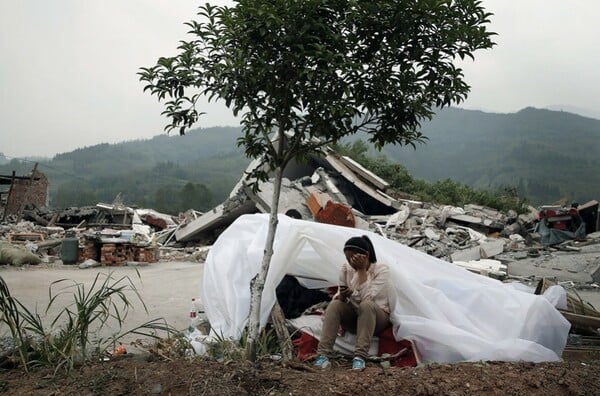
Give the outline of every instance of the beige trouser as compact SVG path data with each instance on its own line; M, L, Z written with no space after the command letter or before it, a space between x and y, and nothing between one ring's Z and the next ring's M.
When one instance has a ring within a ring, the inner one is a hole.
M389 318L389 314L384 311L371 301L364 301L356 308L350 304L339 300L332 300L329 304L326 310L322 330L321 339L319 343L317 353L321 355L331 356L340 324L344 329L356 334L355 355L364 359L367 358L372 336L378 334L390 325Z

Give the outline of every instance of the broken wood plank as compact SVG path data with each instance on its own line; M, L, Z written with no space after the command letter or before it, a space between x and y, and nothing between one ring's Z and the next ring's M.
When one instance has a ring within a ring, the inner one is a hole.
M59 215L58 213L54 213L52 217L48 223L47 226L50 227L54 226L59 217Z
M583 315L576 314L562 310L558 310L572 325L580 327L590 327L596 329L600 328L600 318L591 316Z

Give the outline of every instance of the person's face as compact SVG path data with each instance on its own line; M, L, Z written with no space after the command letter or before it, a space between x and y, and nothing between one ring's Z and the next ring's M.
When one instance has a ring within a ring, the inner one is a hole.
M369 264L369 258L368 253L360 253L349 249L344 251L348 264L355 270L367 269Z

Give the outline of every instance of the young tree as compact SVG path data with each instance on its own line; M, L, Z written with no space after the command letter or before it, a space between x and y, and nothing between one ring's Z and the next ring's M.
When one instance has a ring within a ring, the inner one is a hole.
M178 56L159 59L155 66L141 69L139 78L147 83L145 89L165 102L164 114L171 120L166 131L177 129L181 135L203 115L195 106L201 96L223 100L235 115L241 114L242 135L238 140L248 157L261 158L263 166L249 175L263 181L274 174L274 188L268 233L261 270L252 283L252 299L248 324L247 356L254 361L256 340L258 335L261 297L272 254L277 221L278 204L283 170L294 157L302 158L317 151L322 145L338 142L342 137L362 131L368 133L369 141L379 148L386 144L414 145L425 138L419 130L421 121L432 117L434 108L462 102L469 91L461 69L452 64L458 58L473 57L474 51L493 47L492 34L487 29L489 15L477 0L238 0L231 7L206 5L199 7L198 19L188 23L192 40L180 42Z

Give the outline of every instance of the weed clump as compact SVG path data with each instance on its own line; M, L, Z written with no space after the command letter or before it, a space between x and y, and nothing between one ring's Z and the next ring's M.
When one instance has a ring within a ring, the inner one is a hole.
M154 319L129 330L122 330L126 317L133 305L128 295L133 294L139 301L147 313L147 308L131 279L127 276L116 279L111 274L105 275L97 274L91 286L87 288L82 284L66 279L55 281L49 286L49 302L41 316L37 309L31 310L12 295L4 279L0 276L0 327L7 327L13 346L2 358L2 366L20 366L27 370L32 367L39 366L55 367L55 372L61 368L71 370L74 366L102 357L115 347L124 336L134 334L158 339L161 331L169 335L177 332L162 319ZM48 322L43 320L54 306L59 304L58 299L62 296L71 297L72 301L61 307L58 313ZM100 336L101 331L108 327L113 331L110 336Z

